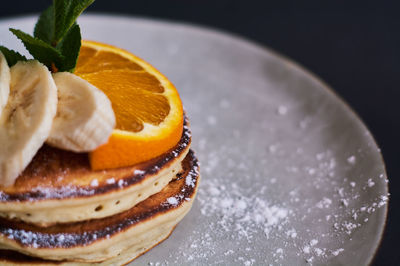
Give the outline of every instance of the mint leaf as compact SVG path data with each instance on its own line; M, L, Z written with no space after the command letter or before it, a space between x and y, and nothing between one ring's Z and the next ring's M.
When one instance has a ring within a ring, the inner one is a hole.
M11 50L3 46L0 46L0 51L2 52L6 59L8 64L10 67L14 65L19 61L27 61L27 58L19 53L13 50Z
M25 47L35 59L46 65L50 70L53 62L58 69L62 66L63 57L61 53L57 49L53 47L49 44L37 38L35 38L19 30L14 29L10 28L9 30L19 39L22 41Z
M55 47L60 51L64 58L62 65L59 69L59 71L66 71L73 72L75 68L79 54L80 49L81 45L81 38L80 27L75 23L66 34L59 44Z
M93 0L53 0L53 4L55 12L55 36L52 43L58 43L64 36L72 26L81 13L90 5L95 1Z
M55 31L55 23L54 8L55 7L51 6L44 11L43 11L38 20L35 26L34 33L34 37L35 37L51 45L54 39Z

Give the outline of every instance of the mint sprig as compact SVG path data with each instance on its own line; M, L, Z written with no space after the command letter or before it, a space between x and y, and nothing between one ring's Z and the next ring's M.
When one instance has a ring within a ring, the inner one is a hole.
M45 65L54 72L59 71L66 71L73 72L75 68L79 54L81 43L81 32L76 20L83 11L96 0L53 0L53 4L41 14L35 26L34 35L32 36L20 30L10 28L10 30L17 38L21 40L27 50L34 58ZM0 50L5 56L9 65L12 66L18 61L25 61L29 59L14 51L8 49L0 45Z

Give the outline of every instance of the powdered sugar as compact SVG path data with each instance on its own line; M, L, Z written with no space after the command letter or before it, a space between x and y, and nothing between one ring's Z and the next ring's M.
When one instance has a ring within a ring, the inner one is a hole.
M367 183L368 187L372 187L376 184L375 183L371 178L369 179L368 179Z
M55 199L68 197L77 195L83 195L88 196L93 195L95 191L93 190L87 189L82 187L66 186L58 188L52 188L42 187L38 186L32 190L32 194L33 193L37 195L40 195L40 198L53 198ZM5 193L2 195L6 197ZM0 192L0 198L1 196L2 192L1 194Z
M316 204L316 207L321 209L324 208L329 208L331 206L332 202L332 200L328 198L324 197L323 198L323 199Z
M221 230L227 232L236 231L238 239L244 238L251 240L256 232L258 227L262 229L268 239L270 232L273 228L284 224L290 212L288 209L278 205L274 205L263 199L255 195L247 197L236 183L232 183L228 186L222 185L212 180L204 182L203 189L199 191L199 197L198 199L202 206L201 211L202 214L209 217L214 216L218 216L222 218L214 225Z
M99 183L97 179L95 179L91 181L90 186L95 187L96 187L100 184Z
M185 179L185 183L187 186L194 187L195 185L195 181L192 176L193 175L188 174L190 175L187 175ZM197 166L194 167L196 172L200 171L199 170Z
M288 111L288 108L286 106L282 105L278 107L277 112L279 115L286 115Z
M146 173L144 170L136 169L135 169L133 173L135 175L142 175ZM172 151L172 152L175 158L177 155L174 154L178 153L176 151Z
M116 182L115 179L116 178L110 178L106 180L106 183L109 184L114 184Z
M341 249L338 249L334 251L330 252L333 254L331 255L337 256L342 252L345 250L343 248L339 248Z
M353 155L349 157L348 156L347 161L348 163L354 165L356 162L356 157Z
M179 202L175 197L171 197L167 198L168 205L169 204L173 206L177 206Z

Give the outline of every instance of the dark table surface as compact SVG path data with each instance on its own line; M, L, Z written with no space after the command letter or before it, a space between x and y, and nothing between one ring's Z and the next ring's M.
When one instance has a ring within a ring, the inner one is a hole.
M318 0L300 1L277 1L201 0L155 0L151 1L97 0L88 11L141 16L193 23L220 29L240 35L273 49L295 60L319 76L336 90L353 108L360 116L374 135L383 153L390 182L390 199L388 220L383 240L375 258L374 265L400 265L400 256L397 246L397 242L400 232L400 213L395 211L400 204L400 146L398 140L400 136L400 22L400 1L322 1ZM1 2L0 19L20 15L38 13L50 4L49 0L21 0Z

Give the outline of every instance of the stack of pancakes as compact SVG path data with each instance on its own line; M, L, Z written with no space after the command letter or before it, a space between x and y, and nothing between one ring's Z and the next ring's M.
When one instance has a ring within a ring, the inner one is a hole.
M97 171L92 171L86 154L78 154L53 148L45 145L41 149L27 168L18 178L14 186L0 189L0 265L85 265L89 264L102 265L121 265L127 263L167 238L177 224L189 211L193 202L199 181L198 165L197 160L190 149L191 137L186 118L182 136L177 145L170 151L154 159L131 167Z

